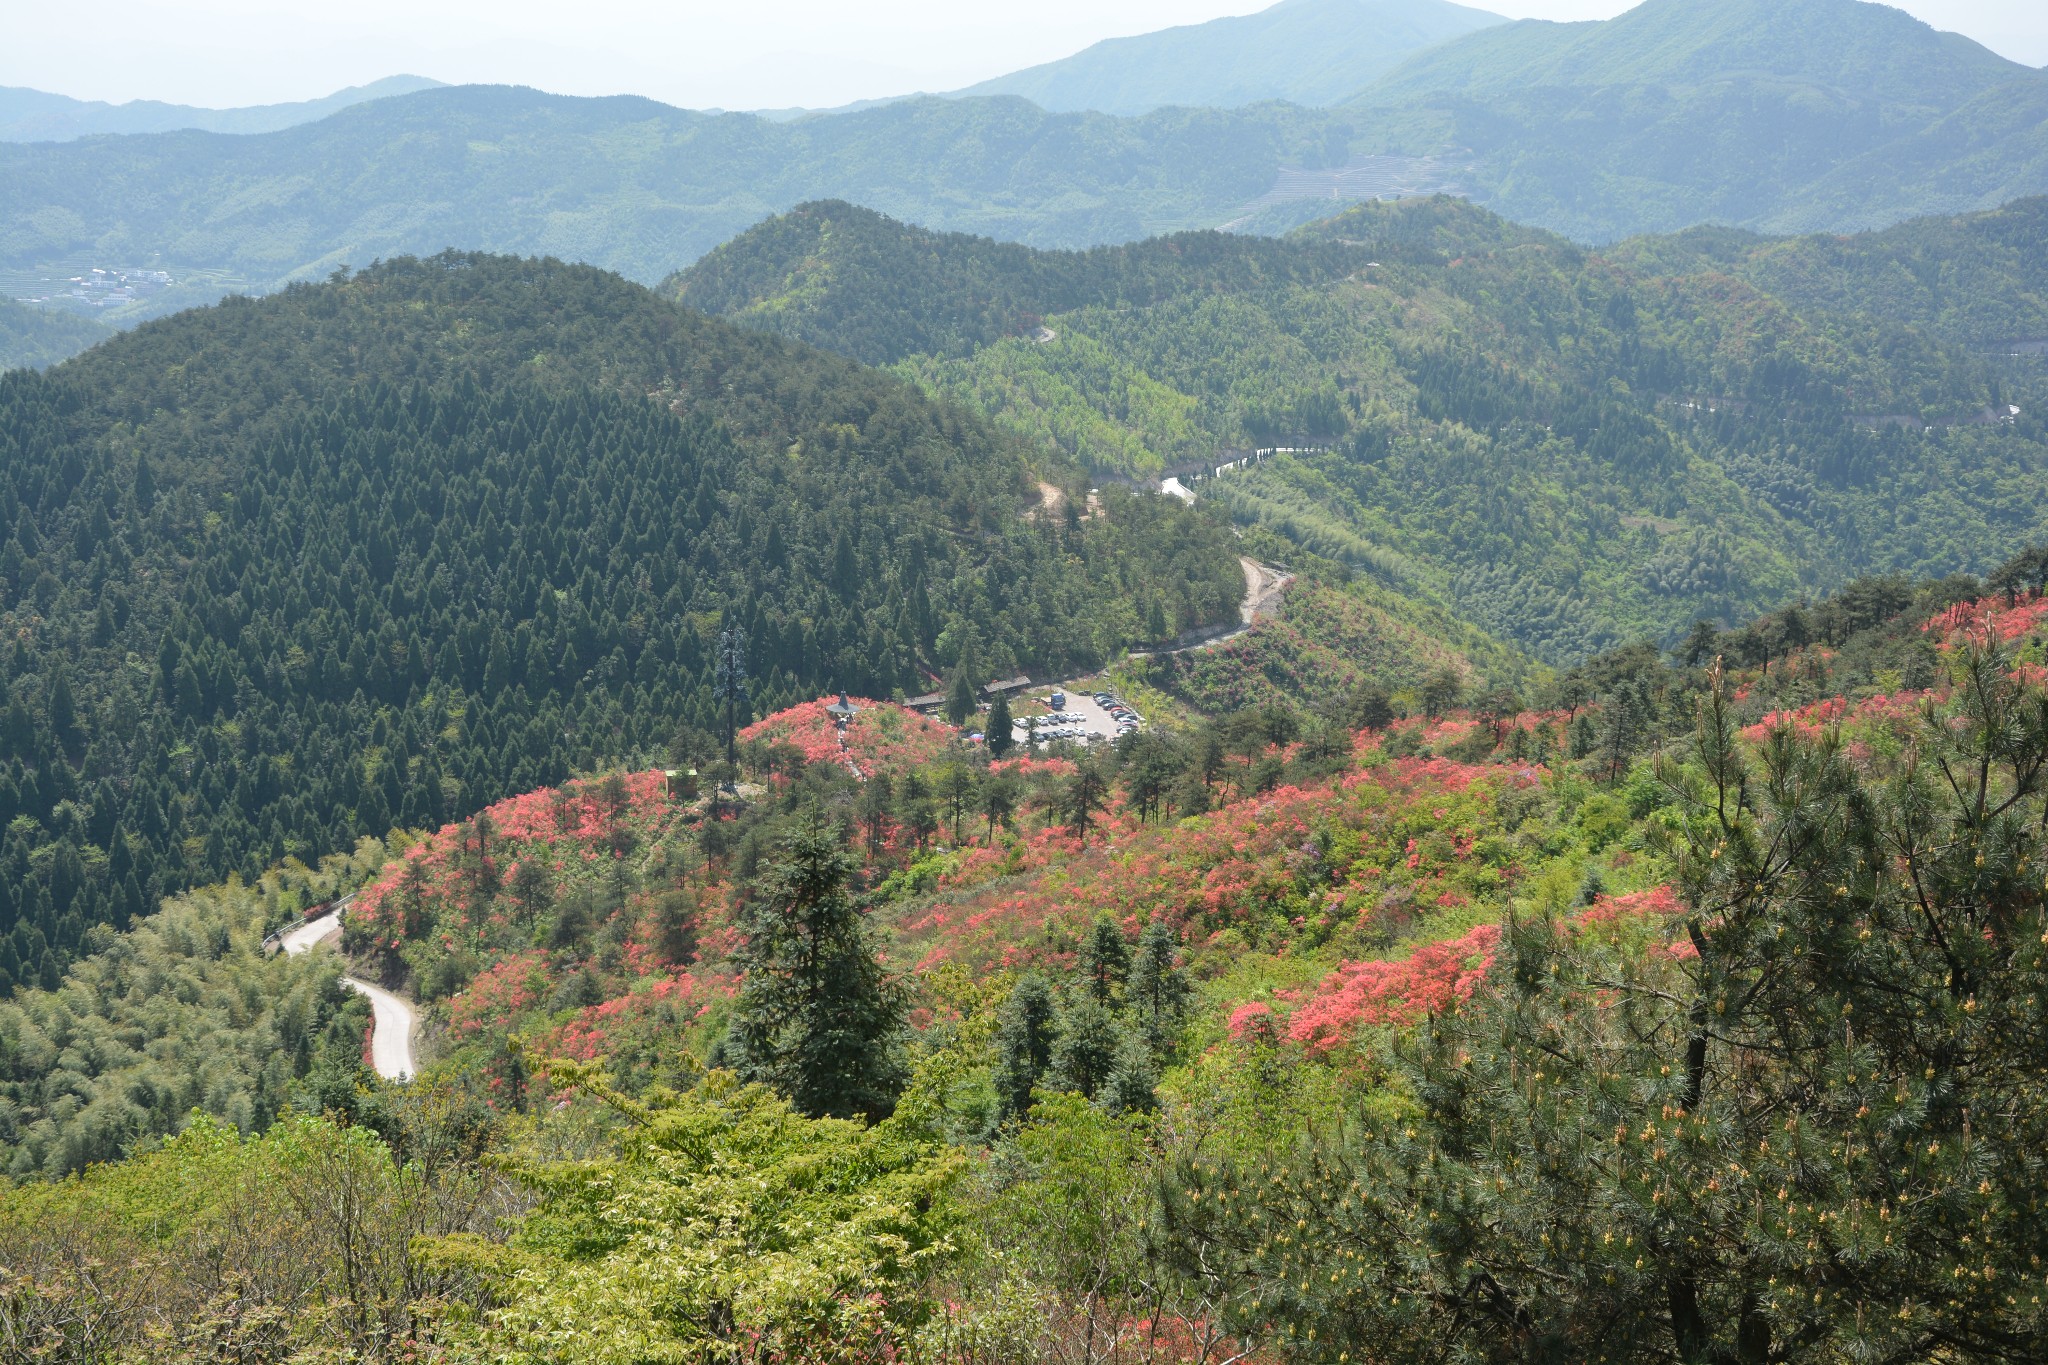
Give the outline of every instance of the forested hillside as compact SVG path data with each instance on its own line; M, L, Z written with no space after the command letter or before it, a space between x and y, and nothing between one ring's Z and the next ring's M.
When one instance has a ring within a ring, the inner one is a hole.
M306 908L352 888L383 865L389 852L380 841L368 840L347 855L328 858L316 872L296 864L270 870L250 885L210 886L173 899L123 933L98 924L85 935L88 953L48 989L24 987L0 1004L0 1168L13 1178L65 1174L121 1158L137 1144L180 1130L196 1111L214 1115L237 1131L262 1131L292 1108L317 1108L335 1094L349 1095L368 1074L362 1064L369 1005L342 988L340 964L329 954L269 957L265 936Z
M1 717L0 971L50 987L95 923L128 924L164 891L344 849L394 826L434 827L497 799L609 761L665 756L682 728L715 726L712 649L721 627L745 630L754 701L769 708L828 687L922 691L944 673L1082 666L1145 639L1148 619L1176 629L1231 617L1244 584L1225 528L1166 499L1117 495L1085 520L1047 515L1040 481L1073 477L980 421L848 361L688 313L613 275L549 262L448 254L153 322L43 376L22 370L0 379L0 569L6 697Z
M1202 483L1203 497L1325 559L1339 562L1557 664L1645 635L1672 642L1697 618L1734 620L1861 572L1981 570L2048 529L2040 367L1980 358L1990 335L2034 306L2028 250L2039 203L1949 224L1910 225L1873 239L1768 242L1702 232L1594 253L1452 200L1361 206L1276 244L1191 235L1089 253L1033 253L900 226L865 211L822 205L763 225L676 278L673 290L743 321L886 361L927 340L934 350L898 360L898 370L1114 477L1201 472L1258 446L1296 452ZM1976 242L1951 271L1911 270L1937 253L1904 242Z
M0 299L0 371L21 367L43 368L74 355L111 335L111 330L92 320L27 305L8 299Z
M1358 266L1357 252L1339 243L1293 244L1213 233L1187 233L1077 252L1049 252L963 233L932 231L841 201L820 201L767 220L663 282L662 291L699 310L819 345L870 364L890 364L914 355L964 356L1009 337L1032 338L1047 316L1091 304L1142 306L1191 291L1241 292L1263 286L1334 281Z
M1878 232L1765 238L1734 230L1704 227L1667 237L1639 238L1616 244L1601 255L1632 270L1652 274L1728 273L1799 310L1919 327L1972 351L1994 351L2010 343L2048 339L2048 197L2033 197L1984 213L1912 220Z

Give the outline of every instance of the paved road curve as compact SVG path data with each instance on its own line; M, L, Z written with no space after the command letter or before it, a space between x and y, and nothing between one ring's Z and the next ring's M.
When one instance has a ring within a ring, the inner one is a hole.
M412 1045L417 1023L414 1007L401 997L361 979L343 976L344 985L370 999L374 1023L371 1042L372 1066L379 1076L393 1080L410 1080L417 1070ZM339 934L342 914L351 898L344 898L334 909L283 934L279 940L286 954L300 954Z

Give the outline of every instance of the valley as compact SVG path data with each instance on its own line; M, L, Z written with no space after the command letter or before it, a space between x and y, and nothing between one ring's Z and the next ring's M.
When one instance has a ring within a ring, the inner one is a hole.
M744 113L408 76L236 109L0 90L0 295L0 424L0 1365L2010 1365L2047 1358L2048 1133L2048 189L2043 72L1863 0L1648 0L1602 21L1517 20L1435 0L1284 0L1264 10L1116 38L949 93ZM720 49L702 15L489 15L476 72L538 24L553 72L600 26L606 82ZM376 58L410 66L441 11L428 6Z

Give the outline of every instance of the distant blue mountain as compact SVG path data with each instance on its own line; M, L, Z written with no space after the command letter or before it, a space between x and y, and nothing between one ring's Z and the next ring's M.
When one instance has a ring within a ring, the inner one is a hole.
M0 141L27 142L65 141L98 134L126 134L197 130L225 133L271 132L318 120L349 106L384 97L407 94L440 86L441 82L413 75L396 75L360 86L349 87L320 99L231 109L212 109L141 100L116 105L98 101L85 101L23 87L0 87Z
M1005 75L954 93L965 96L1018 95L1052 112L1093 111L1136 116L1164 106L1230 108L1275 99L1311 106L1333 104L1353 94L1412 55L1447 40L1506 22L1500 16L1441 0L1284 0L1259 13L1100 42L1073 56Z

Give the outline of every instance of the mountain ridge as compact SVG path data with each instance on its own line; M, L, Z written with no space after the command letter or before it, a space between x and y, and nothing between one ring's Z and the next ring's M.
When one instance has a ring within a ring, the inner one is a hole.
M1974 569L2048 531L2048 507L2028 490L2042 469L2039 375L1991 368L1979 352L2001 336L2033 335L2044 291L2035 256L2048 233L2048 198L1978 218L1904 225L1874 239L1765 239L1714 228L1597 252L1450 198L1360 206L1275 243L1196 233L1080 253L1042 253L915 228L848 205L813 205L758 227L682 272L666 289L735 320L881 363L1091 467L1102 480L1204 475L1261 447L1294 449L1199 484L1203 498L1295 549L1331 561L1552 664L1643 636L1669 644L1696 618L1734 618L1856 572ZM1998 404L2024 408L2024 427L1996 415Z
M220 109L136 99L118 104L84 100L24 87L0 87L0 141L38 142L72 140L80 137L192 130L242 134L275 131L315 120L356 104L441 87L444 83L416 75L398 74L308 100Z
M1860 0L1648 0L1612 19L1565 24L1531 20L1479 31L1424 52L1350 98L1343 108L1402 146L1448 145L1462 148L1473 194L1505 214L1594 242L1718 221L1778 232L1870 229L1927 213L1989 209L2008 199L2048 191L2048 149L2033 113L2048 105L2048 76L1899 11Z
M1394 67L1407 55L1502 20L1498 15L1441 0L1284 0L1262 11L1099 42L1076 54L949 92L952 97L1018 94L1055 113L1088 110L1132 116L1170 105L1230 108L1274 98L1306 105L1335 104L1366 81Z

